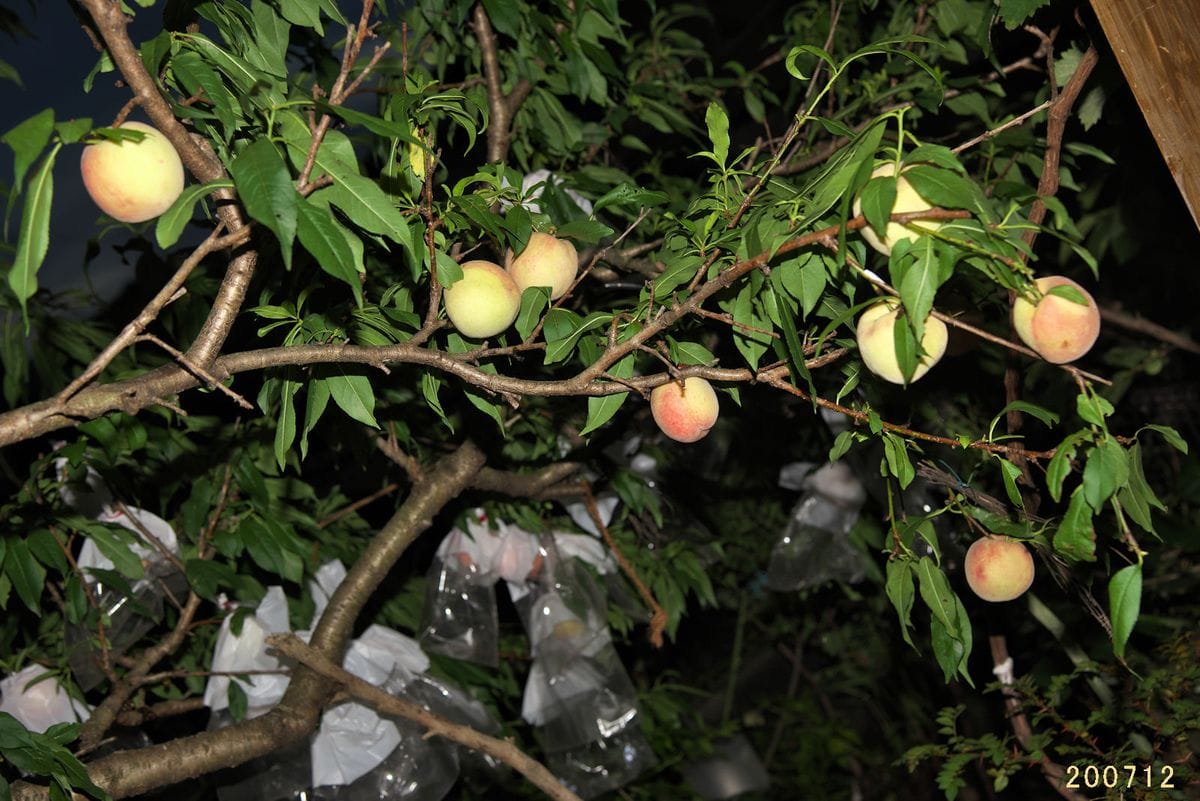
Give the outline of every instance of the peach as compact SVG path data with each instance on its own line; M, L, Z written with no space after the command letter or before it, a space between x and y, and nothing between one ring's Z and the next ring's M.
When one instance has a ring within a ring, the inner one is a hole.
M858 231L872 248L886 256L890 254L893 246L901 239L914 240L922 234L911 229L918 228L932 231L940 227L940 223L929 221L913 221L906 224L895 222L889 222L882 238L871 226L865 226ZM895 201L891 213L895 214L922 211L934 208L933 205L924 200L904 177L902 169L901 175L897 180ZM889 162L877 167L872 173L872 178L890 176L895 173L895 163ZM859 216L862 212L861 200L856 198L853 204L853 216Z
M513 280L522 292L532 286L550 287L552 300L559 298L567 292L575 278L578 266L578 257L576 249L570 241L536 231L530 237L523 252L510 262L507 268Z
M893 329L901 309L900 301L894 298L888 298L868 307L859 318L855 331L861 357L867 368L876 375L892 383L904 384L904 379L895 350ZM948 329L942 321L930 316L925 321L921 346L923 354L909 383L919 380L941 359L946 350L948 339Z
M659 386L652 390L650 400L652 415L656 423L665 435L679 442L690 443L702 439L716 422L719 414L719 404L715 391L707 380L697 377L688 377L681 382L673 381Z
M515 321L520 307L521 293L506 271L497 264L484 260L473 260L461 264L463 277L445 289L443 298L447 315L457 330L465 336L473 338L484 338L493 336L505 330Z
M1059 364L1074 361L1087 353L1098 338L1100 327L1100 313L1094 299L1082 286L1066 276L1056 275L1037 279L1034 283L1041 297L1034 304L1020 296L1014 303L1012 310L1012 325L1021 340L1048 362ZM1070 286L1082 295L1087 304L1081 304L1060 296L1049 294L1049 290L1059 286Z
M1026 546L1019 540L1006 537L986 536L974 542L967 550L964 565L967 582L972 591L984 601L999 602L1014 600L1028 590L1032 584L1035 571L1033 558Z
M157 129L139 122L125 122L122 129L144 132L145 136L140 142L126 141L116 142L107 140L85 147L81 159L81 171L86 191L105 214L125 223L140 223L157 217L169 209L182 192L184 184L184 173L181 161L174 147Z

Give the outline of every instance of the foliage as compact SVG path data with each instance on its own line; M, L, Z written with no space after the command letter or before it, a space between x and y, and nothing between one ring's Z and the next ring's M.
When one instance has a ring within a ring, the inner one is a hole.
M74 558L86 536L115 564L104 584L124 589L143 575L133 533L74 511L62 487L96 472L120 499L172 522L200 617L169 604L127 653L144 653L176 628L188 634L126 708L199 697L226 599L253 608L272 583L285 586L295 628L308 626L315 606L305 581L329 558L355 563L419 477L457 444L476 442L492 467L520 475L566 459L585 464L593 488L620 498L611 538L666 614L664 649L643 642L648 610L631 583L613 583L609 607L660 764L623 793L634 798L685 797L679 767L740 732L767 758L778 796L926 798L984 785L1024 798L1046 764L1172 766L1180 788L1195 777L1197 648L1194 633L1200 463L1177 428L1195 421L1146 409L1137 396L1189 371L1178 351L1113 328L1080 366L1049 366L1011 344L1009 304L1041 274L1067 273L1151 314L1177 312L1158 275L1133 288L1119 271L1172 246L1160 232L1128 223L1141 198L1120 198L1122 161L1149 147L1104 110L1123 98L1116 73L1090 74L1086 6L1023 0L847 0L765 4L745 36L724 42L745 9L604 0L336 4L330 0L137 2L123 12L157 22L121 75L139 69L183 134L173 136L196 180L158 221L132 227L101 220L93 245L118 252L136 278L115 303L51 294L41 284L58 236L54 180L79 145L114 135L110 120L81 120L56 107L14 123L0 139L14 154L0 289L0 352L3 356L0 642L5 667L67 664L67 626L104 640L106 620ZM781 465L833 458L852 464L871 496L850 539L863 575L783 595L764 590L764 567L797 497L777 485ZM562 301L527 289L514 329L484 343L463 338L440 317L440 290L461 277L459 261L518 253L535 230L574 240L585 274ZM902 372L914 375L925 322L935 311L975 327L920 384L887 386L864 369L852 335L855 316L882 292L898 295L904 311L893 333ZM966 595L960 564L966 544L987 532L1022 538L1039 556L1037 593L997 613ZM519 718L526 640L507 609L497 670L436 658L434 670L467 686L505 720L505 734L536 755L538 744ZM703 444L683 447L655 437L644 400L650 388L683 375L709 376L721 389L722 420ZM359 620L415 631L432 544L419 540L387 576ZM12 766L94 794L64 749L76 731L15 732L5 718L0 752ZM877 161L899 164L940 225L880 257L856 231L885 228L894 211L896 178L870 176ZM472 491L440 510L433 527L444 532L475 506L536 531L574 526L560 502ZM121 63L109 0L87 0L89 24L109 45L84 87ZM1018 659L1015 689L988 683L988 646L1005 636ZM1014 120L1045 101L1063 103L1086 82L1065 137L1046 133L1046 110ZM195 713L147 732L164 741L205 726ZM117 661L87 700L99 704L132 669ZM1004 701L1014 691L1032 732L1010 732ZM654 459L656 479L630 467L633 454ZM1062 161L1049 193L1043 184L1051 152ZM32 768L13 755L18 745L42 760ZM514 780L504 797L537 797ZM848 424L832 435L820 411Z

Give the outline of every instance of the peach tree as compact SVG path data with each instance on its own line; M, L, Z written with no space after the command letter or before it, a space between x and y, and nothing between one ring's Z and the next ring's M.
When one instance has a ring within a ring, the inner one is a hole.
M1196 464L1176 427L1193 421L1142 401L1200 350L1187 336L1113 305L1176 316L1174 301L1154 291L1157 265L1132 282L1133 262L1170 252L1155 226L1180 211L1171 194L1148 224L1130 225L1120 159L1148 158L1104 103L1136 115L1086 6L1037 0L816 0L743 9L611 0L348 2L329 0L77 0L78 28L59 31L54 46L97 50L83 85L120 82L126 103L102 119L82 119L64 102L5 126L12 171L0 298L2 327L0 665L8 675L34 665L88 714L42 731L0 714L0 796L125 798L268 757L313 735L326 708L359 693L339 669L351 638L374 623L416 635L436 540L476 512L535 533L592 528L620 568L606 605L657 762L620 791L626 798L684 797L682 770L734 734L749 737L786 796L953 797L963 785L1081 797L1084 766L1133 765L1137 787L1176 794L1194 768L1200 642L1195 638ZM502 737L450 728L417 708L376 706L509 764L504 797L575 797L540 764L544 747L519 718L529 647L512 608L502 607L496 666L434 656L432 670L464 687L502 722ZM781 467L834 461L851 468L863 512L829 549L811 551L804 586L787 593L764 589L767 564L798 498L779 483ZM38 281L60 242L54 186L79 160L96 209L94 243L129 280L117 301L51 293ZM242 627L274 584L285 590L289 627L310 638L262 645L286 651L286 690L268 710L247 714L252 675L212 664L219 627ZM157 536L132 510L149 513L178 536L168 561L181 581L121 640L97 587L133 596ZM206 680L226 675L229 726L208 729ZM327 600L310 581L333 558L349 569ZM88 680L70 658L81 641L93 656ZM88 493L101 497L108 517L86 511ZM465 782L454 797L493 797ZM87 547L108 566L80 566ZM212 794L209 777L183 791ZM1196 243L1186 215L1178 240Z

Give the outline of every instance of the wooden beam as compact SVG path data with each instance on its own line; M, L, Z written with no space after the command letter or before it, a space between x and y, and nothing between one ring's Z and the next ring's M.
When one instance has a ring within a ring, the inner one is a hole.
M1200 227L1200 0L1091 0L1102 27L1170 171L1196 223Z

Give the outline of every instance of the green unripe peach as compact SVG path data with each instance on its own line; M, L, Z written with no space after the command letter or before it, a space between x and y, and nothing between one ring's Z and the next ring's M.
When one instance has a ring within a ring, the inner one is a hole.
M653 419L666 436L679 442L690 443L703 438L715 423L719 414L719 404L715 391L707 380L697 377L688 377L681 382L673 381L659 386L652 390L650 400Z
M497 264L484 260L473 260L461 264L463 277L445 289L443 299L447 315L457 330L465 336L473 338L486 338L500 333L513 324L519 311L521 294L506 271Z
M550 287L552 300L559 298L567 292L575 278L578 266L578 255L575 247L570 241L539 232L531 234L525 249L507 267L513 280L521 291L533 286Z
M1035 284L1041 297L1035 304L1019 296L1012 307L1012 324L1020 339L1048 362L1059 364L1074 361L1087 353L1098 338L1100 327L1100 312L1092 296L1076 282L1064 276L1057 275L1036 279ZM1079 304L1070 299L1047 293L1057 286L1070 286L1082 295L1087 304Z
M872 248L886 256L890 254L894 244L903 239L914 240L922 234L909 227L921 228L932 231L940 227L940 223L929 221L914 221L909 223L889 222L882 237L870 226L865 226L859 230L864 239ZM903 178L903 169L901 175L897 180L895 201L891 213L896 214L924 211L934 207L919 195L908 180ZM873 171L872 178L890 176L895 173L895 163L889 162L881 165ZM861 198L856 198L853 205L853 216L859 216L862 212Z
M1027 548L1021 541L1006 537L987 536L974 542L968 549L965 557L964 568L968 585L975 594L985 601L1000 602L1013 600L1028 590L1033 582L1035 570L1032 556Z
M904 384L904 378L895 349L894 326L901 310L901 303L894 298L887 298L865 309L857 322L856 337L861 357L868 370L891 383ZM925 321L921 345L923 353L909 383L915 382L926 374L932 366L940 360L946 351L948 336L946 325L940 320L930 316Z
M104 213L122 222L140 223L157 217L169 209L184 189L184 173L182 163L174 147L157 129L139 122L126 122L120 128L143 132L146 136L139 142L125 140L117 142L107 140L85 147L81 159L81 173L87 192Z

